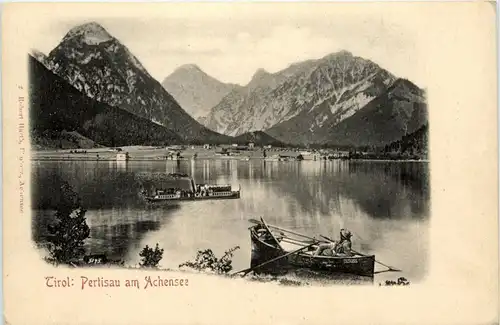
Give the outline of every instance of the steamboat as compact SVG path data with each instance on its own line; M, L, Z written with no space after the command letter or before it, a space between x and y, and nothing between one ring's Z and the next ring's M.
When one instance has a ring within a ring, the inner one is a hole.
M181 201L217 200L224 199L240 199L241 187L234 189L231 185L225 184L197 184L194 179L186 174L178 173L171 173L169 174L150 174L142 180L141 196L147 201L152 203L156 202Z

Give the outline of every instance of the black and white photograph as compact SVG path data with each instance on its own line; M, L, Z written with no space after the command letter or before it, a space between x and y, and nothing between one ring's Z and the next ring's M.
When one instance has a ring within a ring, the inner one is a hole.
M40 35L26 59L29 69L29 131L31 146L32 239L42 258L49 263L83 267L105 266L214 273L223 276L296 285L407 285L425 280L428 264L430 206L429 125L426 85L419 79L420 59L411 33L392 29L375 16L368 20L346 18L338 20L301 14L290 20L255 15L222 21L217 17L203 19L144 20L121 18L51 20L40 26Z
M494 3L450 2L331 2L313 3L201 3L17 3L2 7L2 164L5 319L8 324L186 324L270 324L494 325L498 323L498 158L496 9Z

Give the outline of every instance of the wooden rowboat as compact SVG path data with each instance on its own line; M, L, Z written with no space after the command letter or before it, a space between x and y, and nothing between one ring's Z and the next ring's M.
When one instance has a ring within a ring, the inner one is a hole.
M282 274L294 269L306 269L316 272L331 274L348 274L365 277L373 277L375 266L375 256L356 254L352 256L326 256L322 255L314 256L314 252L317 246L313 246L306 250L300 251L282 258L279 257L311 244L315 241L306 241L292 236L289 234L298 234L291 231L287 231L286 229L270 226L264 224L269 233L263 235L263 225L257 225L249 228L252 246L251 269L264 263L264 266L256 268L254 272L259 273ZM276 262L265 263L275 258Z

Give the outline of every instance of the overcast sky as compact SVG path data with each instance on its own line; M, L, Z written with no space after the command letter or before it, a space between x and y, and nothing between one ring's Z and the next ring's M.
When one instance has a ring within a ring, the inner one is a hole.
M180 65L193 63L212 76L224 82L246 84L259 67L271 72L275 72L295 62L320 57L342 49L348 50L354 54L372 60L399 77L408 78L424 88L425 83L419 70L421 61L413 29L405 26L405 20L390 14L388 10L360 13L355 10L336 10L337 3L326 7L311 7L278 7L262 6L253 10L244 9L240 10L200 10L195 14L187 11L177 12L167 10L157 15L127 17L101 13L92 17L65 13L58 18L51 17L50 11L40 15L34 30L33 47L47 54L59 43L70 28L83 23L94 21L100 24L130 50L141 62L153 77L161 81ZM365 2L364 8L369 9Z

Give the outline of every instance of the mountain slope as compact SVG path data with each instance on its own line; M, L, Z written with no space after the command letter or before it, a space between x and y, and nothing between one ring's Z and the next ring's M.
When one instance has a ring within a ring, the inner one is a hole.
M259 146L267 145L278 146L282 146L286 145L283 142L279 141L262 131L255 131L251 132L248 132L240 135L236 137L235 138L234 142L238 144L249 144L247 143L252 142L256 145L261 145Z
M332 127L326 126L322 129L321 142L335 145L380 146L398 140L406 134L413 132L427 122L427 105L425 99L425 94L417 86L406 80L398 79L387 91L368 104L361 110L350 118Z
M138 116L148 119L173 131L181 136L186 140L192 142L229 142L230 138L216 133L202 126L183 110L171 95L153 78L149 74L139 61L129 50L97 23L89 23L72 28L64 37L58 46L51 51L48 57L48 65L52 71L66 80L77 89L81 91L89 97L101 102L124 109Z
M36 59L37 61L41 63L46 67L50 69L50 65L48 57L43 53L42 52L35 49L32 49L30 55Z
M75 132L99 144L107 146L143 145L161 145L183 141L178 135L164 127L126 111L89 98L70 85L62 78L54 74L33 57L29 55L28 59L30 90L29 88L30 104L30 130L35 144L47 144L46 139L56 140L66 132Z
M411 133L404 136L399 140L391 143L385 146L384 151L396 153L401 155L412 156L416 156L422 159L428 159L428 124L426 123L418 129Z
M171 74L163 80L162 85L177 101L186 112L196 119L206 116L212 107L219 103L221 99L237 86L223 83L205 73L196 65L188 64L190 65L184 65L178 68Z
M298 144L309 143L326 144L334 146L380 146L400 139L404 134L412 132L427 122L427 108L424 92L407 80L397 79L390 87L351 116L340 121L333 119L326 120L319 128L313 129L306 127L310 121L305 113L293 119L277 125L266 131L270 135L283 141Z
M396 78L373 62L357 57L346 51L342 51L324 57L318 60L311 60L294 64L283 70L273 74L260 70L255 74L248 86L233 91L221 100L219 104L213 108L205 121L205 125L213 130L231 135L236 135L255 130L267 130L278 124L288 122L287 132L300 133L305 130L312 134L326 123L331 121L338 123L351 116L373 99L381 94L393 83ZM314 141L314 135L313 137L299 140ZM288 143L290 139L277 138ZM276 137L279 132L275 132L272 136Z
M32 148L39 149L87 149L99 147L101 146L92 140L85 137L75 131L59 131L45 130L41 132L33 129L30 133L31 144Z

